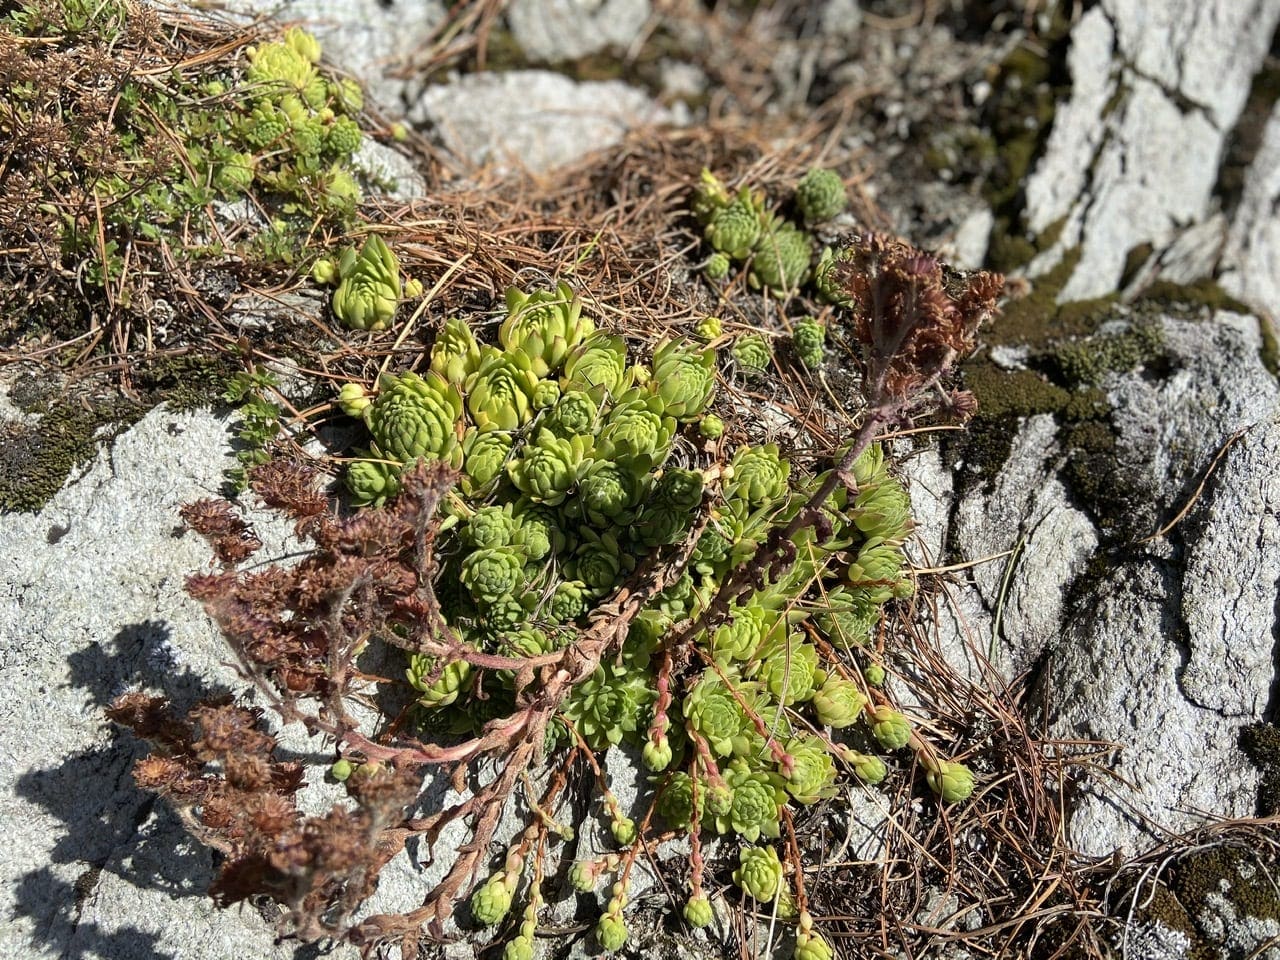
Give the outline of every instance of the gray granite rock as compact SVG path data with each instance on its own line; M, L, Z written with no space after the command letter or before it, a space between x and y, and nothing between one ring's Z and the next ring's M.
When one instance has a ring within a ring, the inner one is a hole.
M579 59L611 48L623 52L637 41L651 13L650 0L512 0L507 9L507 19L513 37L530 61L551 64Z
M108 724L101 711L117 694L145 685L184 705L213 690L239 688L216 631L183 589L184 575L207 564L209 550L197 536L175 534L180 503L215 493L230 462L228 425L208 413L176 414L155 410L122 436L37 513L0 516L0 748L7 760L0 772L0 817L9 843L0 867L0 953L12 957L100 957L109 960L222 960L231 955L285 958L293 952L273 945L269 927L253 912L217 911L203 892L212 878L211 853L189 842L175 816L132 784L131 767L142 748Z
M628 130L647 125L665 123L669 115L642 91L617 81L577 83L557 73L528 70L496 74L470 74L451 83L429 86L411 108L410 117L416 123L429 124L441 141L462 162L474 165L494 164L501 168L543 172L619 142Z
M1005 466L990 482L954 498L935 453L909 464L922 553L972 562L1022 546L1012 570L1006 558L977 565L951 585L937 633L950 661L973 678L984 643L1006 677L1038 664L1040 677L1034 699L1050 719L1051 737L1116 743L1115 778L1088 777L1071 811L1070 840L1083 853L1099 856L1140 851L1163 837L1162 830L1184 831L1199 822L1199 810L1227 817L1253 814L1258 776L1235 745L1240 727L1263 717L1276 679L1274 646L1280 542L1280 389L1261 363L1258 320L1220 311L1200 319L1167 316L1158 320L1166 355L1160 367L1109 374L1104 381L1116 437L1116 475L1129 485L1141 517L1129 518L1145 533L1180 511L1220 448L1239 432L1188 515L1169 536L1146 543L1108 544L1070 490L1063 441L1051 416L1028 417L1016 431ZM990 626L998 606L999 631Z
M1157 258L1188 227L1207 221L1216 211L1215 191L1224 147L1241 112L1280 15L1280 0L1170 0L1156 5L1138 0L1104 0L1083 15L1073 30L1068 61L1072 82L1069 100L1058 108L1047 147L1026 187L1025 220L1034 235L1061 221L1065 222L1056 244L1032 264L1032 273L1051 267L1064 251L1080 246L1081 258L1060 297L1064 302L1108 293L1117 288L1131 250L1149 244Z
M1241 201L1228 234L1220 281L1225 289L1239 298L1274 315L1280 302L1280 104L1276 104L1266 126L1260 147L1246 175Z

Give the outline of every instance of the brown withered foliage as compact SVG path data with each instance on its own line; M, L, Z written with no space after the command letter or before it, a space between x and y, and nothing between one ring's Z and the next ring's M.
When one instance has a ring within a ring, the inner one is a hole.
M178 513L186 526L206 538L218 559L224 567L231 567L249 558L263 546L249 524L236 514L228 501L205 498L183 506Z
M924 395L953 364L975 350L977 329L993 315L1005 281L1001 275L983 271L964 273L952 270L935 258L898 239L883 234L873 233L852 238L844 245L834 269L836 279L851 299L856 335L866 351L868 367L866 393L873 403L901 402ZM962 400L956 405L967 410L970 401Z
M404 474L401 494L384 508L341 517L330 510L316 470L298 464L273 461L254 471L251 482L259 497L294 520L296 534L312 547L297 564L197 574L188 578L188 592L203 603L237 657L241 670L282 718L332 739L338 752L360 764L345 785L357 808L336 807L323 816L303 818L293 802L303 771L274 758L277 741L260 726L261 715L223 701L200 705L185 720L172 717L164 701L133 693L114 703L109 716L153 743L157 751L134 770L139 785L173 802L191 833L228 857L210 892L223 905L261 894L286 907L280 933L304 940L345 939L371 952L378 943L399 939L409 956L424 925L439 936L441 923L487 861L488 846L502 811L545 745L547 727L573 688L619 647L636 613L683 571L693 541L654 555L594 615L567 650L515 660L468 647L445 623L434 593L437 508L456 480L456 472L441 464L420 464ZM479 736L447 747L400 734L388 717L380 729L364 729L349 705L368 686L355 661L361 650L375 641L433 657L442 665L464 659L477 668L515 672L516 700L513 714L490 721ZM433 843L445 826L459 818L469 818L473 841L460 849L449 873L417 910L401 915L377 915L351 927L350 914L373 891L378 871L414 835ZM404 812L418 797L428 767L448 767L460 787L482 754L498 759L496 778L450 808L412 819ZM230 511L203 501L186 508L183 517L210 540L221 564L229 561L225 538L245 538L245 529ZM564 786L554 777L543 802Z

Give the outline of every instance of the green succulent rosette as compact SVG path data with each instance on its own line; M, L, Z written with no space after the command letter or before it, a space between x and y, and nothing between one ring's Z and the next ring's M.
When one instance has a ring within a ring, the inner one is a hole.
M519 521L514 542L523 549L525 555L530 562L540 561L552 553L559 553L567 548L567 539L555 511L550 508L523 498L514 505L514 512Z
M855 751L848 751L845 756L846 761L852 766L855 774L868 785L876 785L882 782L886 778L888 771L887 766L882 759L872 754L862 754Z
M777 619L776 614L755 603L750 603L745 606L737 606L731 609L727 620L711 633L710 648L716 661L723 664L735 661L750 661Z
M719 281L725 279L729 274L732 264L731 258L725 253L717 251L711 254L702 266L704 276L710 281Z
M534 373L541 378L558 371L572 349L595 333L595 322L582 314L582 301L565 282L560 282L555 291L538 291L530 295L512 287L505 292L508 313L499 330L499 341L508 352L522 352L528 356Z
M362 460L351 463L347 468L345 480L353 506L381 507L400 491L399 467L381 460Z
M786 751L791 760L791 773L784 776L785 789L800 804L809 804L834 796L837 792L834 783L837 773L830 748L821 738L812 736L793 739L786 744Z
M465 380L466 406L473 422L480 431L498 430L514 431L530 421L534 412L532 396L538 379L531 369L527 357L519 353L507 353L486 345L481 350L480 366Z
M470 903L472 914L476 922L484 926L492 926L501 922L509 914L515 890L506 882L505 873L500 872L493 874L484 885L476 889L472 896Z
M888 478L887 468L884 461L883 447L878 443L874 443L867 446L859 455L854 462L852 469L854 479L859 489L877 485Z
M375 234L368 237L358 254L351 247L344 252L338 264L338 271L341 279L332 297L332 307L335 314L347 328L371 331L383 330L390 326L401 296L400 268L397 259L380 236Z
M872 734L882 747L888 750L900 749L909 743L912 731L911 722L902 714L885 704L868 708L867 713L870 720Z
M588 611L592 597L591 589L583 582L576 580L565 580L556 585L544 610L546 617L554 623L569 623L582 617Z
M469 377L478 370L481 360L481 348L469 326L460 318L449 318L443 325L432 347L430 358L430 368L449 382L460 388L465 384Z
M682 914L686 922L693 928L702 928L710 925L714 919L714 913L710 900L704 896L689 898L682 910Z
M836 266L843 259L843 255L826 246L822 251L814 271L813 283L823 301L834 305L848 307L853 303L852 298L841 283Z
M777 445L772 443L761 446L745 445L737 450L730 464L731 475L724 483L724 492L726 499L743 501L754 508L778 502L787 494L791 465L780 457Z
M842 646L858 646L866 644L881 619L881 604L876 603L867 590L837 586L836 590L829 590L815 620L820 631L834 644Z
M724 331L721 319L715 316L706 316L695 325L694 336L705 342L709 342L720 337Z
M378 396L364 412L366 423L379 449L391 458L407 463L420 458L443 461L457 467L462 461L462 450L458 441L457 424L462 414L462 401L457 389L432 371L425 378L411 372L398 376L387 374L380 376Z
M724 781L732 793L727 808L716 814L713 821L716 830L721 833L733 832L752 842L757 841L761 835L773 838L780 836L780 812L788 797L781 777L775 774L750 770L745 761L735 758L724 771Z
M714 396L716 381L715 351L710 348L698 348L683 340L662 340L655 350L653 360L653 377L648 388L662 401L664 414L684 423L691 422L704 413Z
M497 479L505 475L505 466L513 448L513 434L501 431L480 431L475 428L469 428L464 436L462 447L462 466L463 474L461 485L464 493L471 497L487 492L494 484Z
M816 648L811 644L801 642L797 634L774 639L759 651L760 662L755 675L775 700L785 706L789 706L806 701L813 695L815 677L818 672L818 656Z
M693 779L684 771L678 771L671 774L657 799L656 810L660 817L675 829L689 830L692 826L695 807L695 785ZM705 802L707 790L705 783L698 783L697 788L697 807L700 812ZM654 778L659 781L663 778Z
M581 541L569 563L570 573L578 580L582 581L597 596L604 595L618 586L621 577L635 567L634 557L622 550L614 533L599 534L587 527L581 531Z
M600 416L600 404L590 393L580 390L567 390L562 392L560 397L543 422L544 426L557 436L564 438L579 436L593 436L597 429Z
M802 931L797 934L793 955L793 960L833 960L834 955L831 945L819 934L811 930L807 931Z
M642 473L660 464L669 452L676 429L676 421L665 413L664 405L659 397L632 390L623 395L606 417L596 438L595 447L597 457L625 465Z
M698 429L699 435L707 439L713 440L718 439L724 434L725 426L723 420L717 415L708 413L703 415L698 422Z
M766 371L772 361L772 353L768 344L763 336L753 333L747 333L736 338L730 350L731 354L736 362L744 369L750 372L760 373Z
M854 682L834 676L828 676L812 697L812 704L819 723L837 729L847 727L855 723L861 716L868 702L866 697Z
M617 952L625 945L629 935L626 925L620 914L608 913L601 917L595 929L595 935L599 944L604 951L610 953Z
M591 462L580 482L576 504L585 520L601 530L616 526L625 526L634 519L636 509L649 488L649 478L647 473L608 459L596 459Z
M911 505L909 496L901 484L886 476L876 484L860 487L851 513L854 524L868 538L877 538L885 542L902 543L912 530Z
M507 464L508 476L516 487L533 501L553 506L563 503L569 491L575 487L589 466L590 439L579 436L566 439L555 436L547 429L540 429L534 442L525 446L521 456Z
M844 211L847 206L848 200L843 181L834 171L820 168L814 168L809 170L796 186L795 196L797 207L806 223L816 223L830 220Z
M792 327L792 347L796 356L807 369L816 370L821 366L825 355L825 328L812 317L806 317L797 321Z
M672 468L665 470L657 483L649 500L642 508L637 520L631 528L633 536L646 546L655 547L678 542L688 532L702 498L702 475L697 471Z
M514 515L514 504L508 504L478 507L462 528L462 538L468 545L479 548L490 548L505 547L513 544L520 525L519 521Z
M693 212L698 221L705 226L718 210L729 204L733 198L723 183L707 169L702 169L699 182L695 187L692 208Z
M567 356L561 378L561 386L564 391L580 391L590 393L594 396L617 397L623 392L627 379L627 359L625 342L621 337L597 332L576 345Z
M754 287L768 289L777 296L784 296L794 291L808 278L813 252L813 242L809 234L785 223L760 236L752 259L749 280Z
M926 774L926 780L930 787L944 803L957 803L969 798L972 794L975 786L973 773L965 764L953 761L937 760Z
M874 537L863 544L856 558L850 565L847 572L849 587L863 589L874 604L883 604L893 597L895 584L901 579L904 557L899 546Z
M463 660L454 661L446 665L433 680L437 670L437 662L434 658L412 653L406 673L409 684L420 693L418 702L424 706L434 708L447 706L455 702L471 675L471 665Z
M753 740L749 730L750 722L738 701L715 672L708 669L684 698L682 711L690 730L704 738L718 756L745 755L749 753ZM754 699L749 690L739 685L736 692L749 706Z
M561 389L559 383L554 380L539 380L535 385L531 398L535 410L545 410L554 407L561 395Z
M619 743L625 737L635 732L642 720L642 715L655 696L649 688L650 677L640 671L601 666L589 677L576 687L564 706L564 714L571 721L588 745L597 750Z
M747 187L743 187L735 198L715 211L708 220L704 233L707 240L714 250L722 253L735 260L743 260L750 255L761 236L761 208Z
M524 581L524 558L515 548L477 548L463 559L460 572L460 578L478 604L492 604L516 594Z
M246 71L246 79L252 83L284 88L301 97L313 108L317 109L322 106L327 98L327 86L316 69L313 61L286 42L271 42L247 50L249 65Z
M782 865L776 851L771 847L743 847L740 851L740 864L733 874L733 880L742 890L760 902L770 902L777 898L782 891L784 874Z

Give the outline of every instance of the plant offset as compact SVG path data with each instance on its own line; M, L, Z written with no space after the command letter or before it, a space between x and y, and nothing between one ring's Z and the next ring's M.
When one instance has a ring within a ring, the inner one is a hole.
M357 803L305 818L294 801L304 771L272 758L274 743L254 713L222 701L178 722L159 700L131 694L112 713L161 748L138 767L139 782L172 800L196 834L227 856L212 893L224 904L264 893L287 906L286 930L299 938L341 937L368 948L389 938L415 943L425 925L435 936L463 897L475 924L499 927L507 958L529 957L551 886L603 892L593 942L600 952L618 951L629 941L628 898L638 859L660 837L686 837L690 867L678 914L695 929L716 917L704 846L720 836L738 850L728 867L741 899L798 924L793 952L804 960L833 955L810 915L794 821L799 810L833 797L847 780L877 785L905 757L940 804L959 803L975 789L970 768L936 748L887 694L877 644L884 607L915 590L901 547L912 530L908 494L891 474L878 433L944 405L965 414L970 401L941 382L996 303L998 276L946 277L939 262L899 242L875 235L852 240L825 258L847 328L862 348L863 413L859 430L825 455L791 455L774 442L729 442L744 433L718 395L727 362L759 377L772 362L765 339L751 334L718 355L719 321L645 343L607 329L569 283L507 291L492 343L461 317L444 322L422 367L342 386L334 405L367 429L366 442L343 472L354 515L335 516L314 467L275 460L250 472L253 489L295 519L297 534L312 547L298 565L236 570L257 542L224 502L204 501L185 510L187 523L210 538L226 570L192 577L188 587L219 623L246 672L285 721L299 720L337 745L330 773ZM398 301L421 290L378 236L312 271L318 282L338 284L331 307L346 325L366 331L394 326ZM414 912L354 919L380 868L413 834L432 839L458 819L472 832L446 876ZM569 780L581 769L595 782L590 810L611 836L614 850L563 866L562 844L584 825L566 823ZM640 753L639 809L625 810L603 772L606 752L624 745ZM429 771L444 766L468 793L445 810L407 813ZM822 365L823 328L808 315L793 322L796 352L806 370ZM383 702L410 705L372 723L360 709L375 663L405 680L381 679ZM527 826L491 861L495 829L508 805L526 811ZM701 187L694 203L728 209L750 193L713 197Z

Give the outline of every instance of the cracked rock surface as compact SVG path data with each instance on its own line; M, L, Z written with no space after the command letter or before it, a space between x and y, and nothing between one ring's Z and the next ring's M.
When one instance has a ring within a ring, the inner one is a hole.
M1163 830L1184 831L1200 823L1199 810L1230 817L1252 817L1257 800L1258 774L1236 746L1240 727L1270 715L1278 632L1276 601L1280 575L1280 389L1259 358L1258 320L1221 311L1198 320L1166 315L1159 322L1166 353L1164 367L1110 374L1104 385L1111 408L1119 471L1141 511L1137 528L1154 531L1192 498L1219 450L1229 445L1186 515L1162 538L1108 542L1082 507L1064 470L1066 453L1053 416L1040 414L1021 421L1005 465L992 480L955 499L937 452L928 452L911 467L918 516L933 554L973 563L1017 549L1014 561L979 562L961 583L948 587L958 606L938 626L947 655L973 672L977 657L988 653L1006 677L1032 670L1036 707L1048 718L1050 737L1115 744L1117 780L1091 777L1073 801L1070 840L1085 855L1135 854L1163 838Z
M1063 224L1056 242L1031 265L1033 274L1053 266L1066 251L1081 247L1081 258L1059 298L1064 302L1107 294L1120 285L1131 251L1150 245L1149 270L1158 274L1161 258L1187 229L1212 221L1212 230L1197 235L1197 246L1213 250L1224 241L1217 188L1223 155L1280 18L1280 0L1168 0L1159 4L1133 0L1103 0L1083 15L1072 31L1067 63L1071 78L1070 98L1058 107L1044 153L1026 185L1025 221L1036 235ZM1254 214L1246 214L1236 232L1247 234ZM1266 167L1259 164L1255 178L1267 178Z

